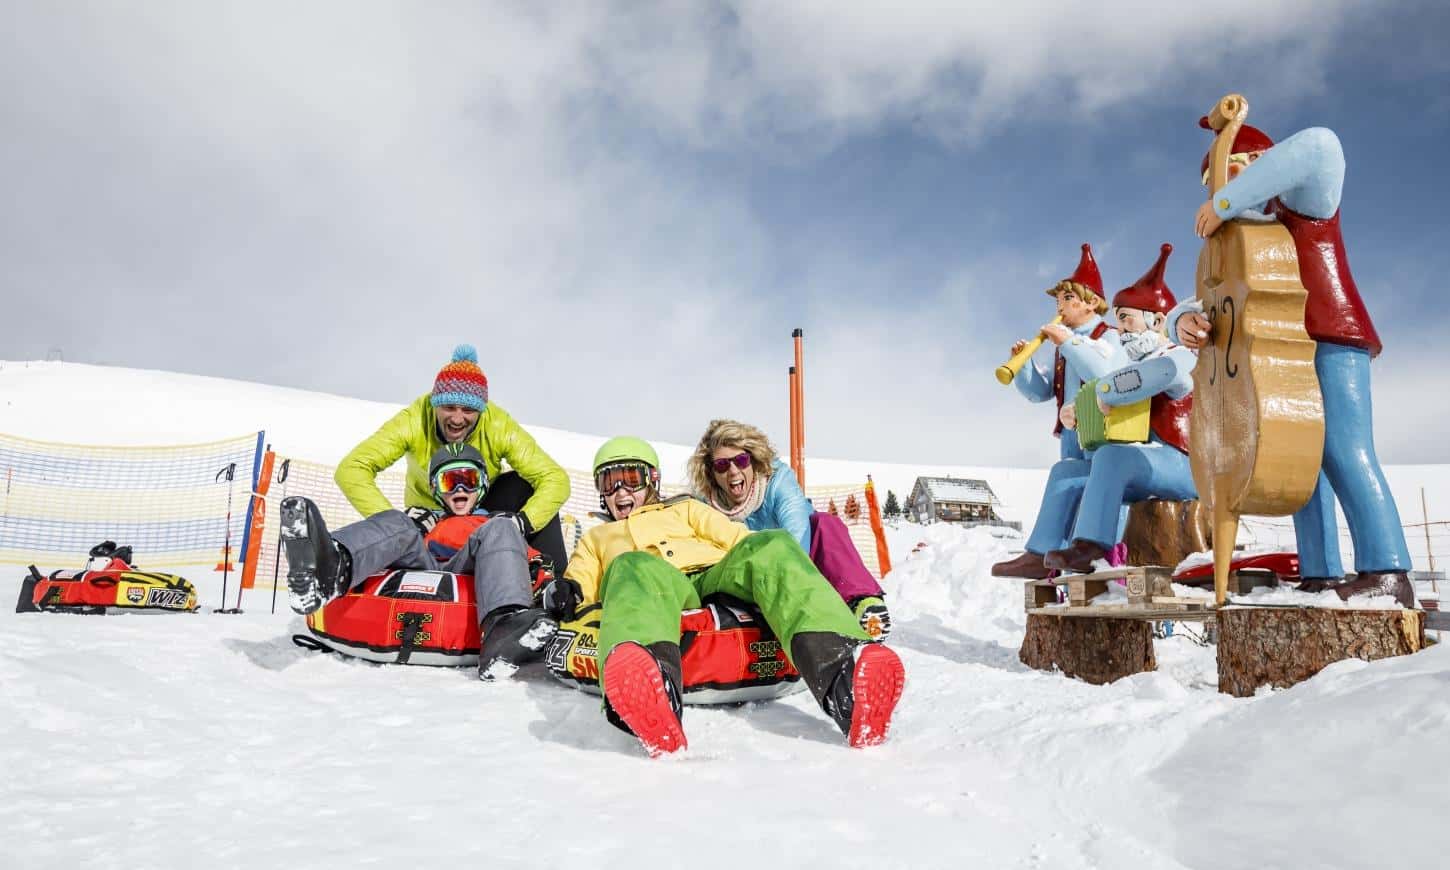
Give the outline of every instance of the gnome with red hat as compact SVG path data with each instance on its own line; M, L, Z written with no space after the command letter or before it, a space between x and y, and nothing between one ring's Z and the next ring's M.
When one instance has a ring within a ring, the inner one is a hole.
M1198 498L1188 457L1188 429L1196 352L1169 342L1161 331L1176 301L1163 276L1173 247L1165 242L1155 263L1139 280L1113 296L1113 307L1129 364L1105 376L1097 385L1097 403L1105 414L1114 407L1150 400L1149 440L1145 443L1111 443L1092 452L1075 514L1038 516L1045 537L1059 536L1069 541L1064 547L1046 552L1042 563L1049 570L1090 572L1120 538L1124 506L1144 499L1187 500ZM1064 468L1063 477L1084 472L1084 468Z
M1375 453L1372 430L1370 364L1382 346L1349 268L1339 213L1346 164L1341 143L1333 131L1320 127L1305 129L1276 144L1258 130L1244 124L1234 139L1226 183L1200 206L1195 217L1196 234L1207 239L1224 223L1246 214L1271 216L1283 225L1294 241L1301 279L1308 294L1304 314L1306 331L1316 342L1315 367L1323 400L1325 435L1321 471L1314 495L1294 517L1303 587L1334 590L1344 599L1360 595L1392 595L1404 606L1413 606L1413 589L1407 577L1411 563L1398 511ZM1200 308L1186 303L1170 317L1170 332L1191 349L1207 344L1212 327ZM1343 583L1334 506L1336 495L1345 514L1354 544L1356 577ZM1199 126L1210 127L1205 117Z
M1073 274L1046 290L1046 294L1055 298L1061 323L1050 323L1041 327L1041 332L1056 348L1051 376L1034 363L1024 367L1013 380L1019 391L1031 402L1055 401L1058 415L1052 434L1060 439L1060 459L1082 458L1070 413L1078 389L1085 380L1101 376L1121 363L1116 341L1098 341L1113 329L1102 317L1108 307L1103 291L1101 277L1089 244L1084 243L1079 264ZM1011 347L1014 356L1028 344L1022 339Z
M1041 333L1056 346L1051 378L1034 363L1027 364L1013 380L1020 392L1033 403L1055 400L1058 414L1053 432L1060 440L1060 459L1050 475L1039 514L1066 515L1070 526L1088 471L1088 461L1079 444L1075 428L1074 401L1083 381L1104 376L1127 361L1121 345L1109 324L1101 316L1108 310L1100 274L1089 244L1084 243L1078 267L1072 275L1045 291L1056 299L1061 322L1041 326ZM1043 578L1049 574L1042 561L1046 553L1068 544L1060 529L1065 523L1039 523L1021 556L992 566L995 577ZM1015 357L1028 343L1019 340L1010 350Z

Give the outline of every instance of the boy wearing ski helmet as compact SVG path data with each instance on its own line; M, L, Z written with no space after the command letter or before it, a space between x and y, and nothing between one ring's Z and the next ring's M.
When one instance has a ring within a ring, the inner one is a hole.
M335 474L336 483L360 515L366 517L395 508L376 485L376 475L406 456L407 467L404 508L438 509L442 507L433 496L427 474L431 456L445 444L466 444L480 452L490 484L481 506L495 515L508 512L530 543L560 567L568 560L557 513L571 492L567 474L501 406L489 400L487 380L478 364L476 349L461 343L437 375L431 392L419 397L352 450L340 463Z
M485 680L509 673L515 666L538 657L557 626L545 613L531 607L533 586L528 565L530 553L518 524L506 518L491 517L479 504L489 486L484 459L474 447L456 442L437 449L430 463L429 478L433 497L445 507L442 511L417 508L384 511L330 533L315 503L303 496L284 499L280 507L283 544L287 552L289 599L294 612L309 614L370 575L389 569L439 570L473 575L483 638L479 664L479 676Z
M905 682L900 657L884 645L871 643L857 620L789 532L780 529L752 532L712 507L687 495L661 500L658 456L650 445L638 438L621 437L608 440L597 452L593 464L596 487L611 521L591 529L579 544L564 576L545 589L544 606L565 617L579 602L599 600L603 605L599 635L600 680L608 720L635 735L652 756L687 747L681 721L680 611L701 606L702 599L720 592L756 605L816 699L856 747L883 742Z

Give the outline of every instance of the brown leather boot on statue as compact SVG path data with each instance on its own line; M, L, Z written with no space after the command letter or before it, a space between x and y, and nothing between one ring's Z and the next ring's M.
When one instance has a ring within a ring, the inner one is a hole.
M1414 608L1414 594L1413 587L1404 571L1391 571L1387 572L1359 572L1355 578L1333 588L1341 599L1348 601L1353 597L1365 596L1390 595L1404 608Z
M1297 591L1312 593L1318 593L1333 590L1343 582L1343 577L1333 577L1331 578L1301 578L1297 586Z
M1095 542L1084 539L1075 539L1067 549L1050 551L1043 557L1046 568L1076 573L1092 573L1094 561L1107 558L1107 550Z
M1014 559L997 563L992 566L992 575L996 577L1030 579L1046 579L1052 571L1043 565L1043 554L1026 551Z

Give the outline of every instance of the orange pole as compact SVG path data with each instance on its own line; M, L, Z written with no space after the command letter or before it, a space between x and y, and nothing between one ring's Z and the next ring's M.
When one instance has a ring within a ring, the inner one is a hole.
M799 453L797 476L802 489L806 486L805 461L803 366L803 329L797 328L792 332L794 348L796 379L797 405L796 440Z
M797 371L795 367L791 365L789 373L789 465L799 479L799 459L800 453L797 441L799 406L798 408Z
M886 576L891 570L891 563L881 515L871 476L868 475L865 491L869 512L870 521L877 545L878 563L881 576Z
M257 491L252 495L253 505L251 534L249 538L247 552L242 554L243 566L241 581L241 588L246 589L254 588L257 563L265 524L266 504L265 498L270 486L275 455L269 448L263 456Z

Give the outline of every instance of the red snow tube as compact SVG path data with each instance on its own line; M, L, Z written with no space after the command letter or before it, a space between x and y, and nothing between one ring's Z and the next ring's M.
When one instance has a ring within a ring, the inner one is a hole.
M681 612L681 647L684 703L701 705L738 703L780 697L803 689L799 674L787 660L781 646L755 607L723 597L706 602L704 607ZM563 623L547 651L545 661L552 673L559 679L585 691L599 693L597 637L603 607L596 603L584 609L575 620Z
M16 612L37 612L41 611L95 614L126 612L189 612L198 609L196 590L189 581L176 575L136 570L122 559L111 558L106 567L95 570L61 570L44 577L33 564L21 587Z
M440 666L476 665L480 643L473 577L440 571L395 570L370 576L364 582L305 618L310 635L295 635L293 641L304 647L332 651L376 662Z
M310 635L293 635L293 642L305 648L335 652L381 663L439 666L476 666L481 640L473 576L434 570L398 569L375 574L305 618ZM554 577L552 565L536 551L531 550L528 568L536 593Z

